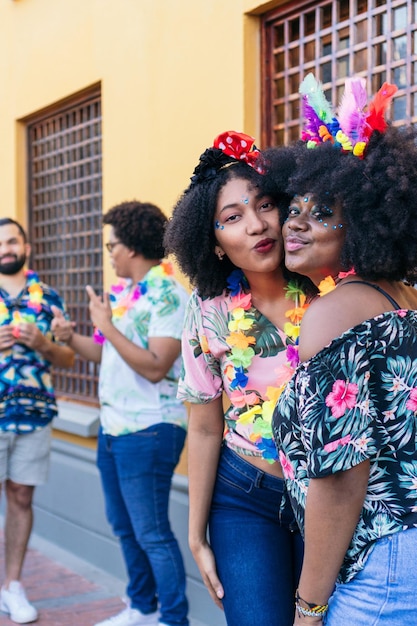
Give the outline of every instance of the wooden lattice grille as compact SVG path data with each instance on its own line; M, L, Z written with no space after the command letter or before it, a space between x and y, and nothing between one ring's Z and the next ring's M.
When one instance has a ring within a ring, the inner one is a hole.
M48 114L29 121L27 126L29 181L29 234L32 247L31 266L39 273L42 280L56 289L65 300L71 319L77 322L77 331L83 334L91 334L92 330L88 312L88 299L85 292L85 285L90 284L97 290L102 291L102 191L101 104L100 93L95 92L48 112ZM97 366L77 358L74 370L54 370L54 383L57 396L96 404L97 400Z
M397 124L417 122L417 2L413 0L323 0L315 3L291 3L265 15L263 21L262 35L263 99L263 119L262 142L264 146L286 144L300 137L300 98L298 90L301 81L308 72L313 72L322 82L329 102L339 103L346 77L357 75L366 77L370 95L375 93L385 81L395 83L399 89L391 108L391 118Z

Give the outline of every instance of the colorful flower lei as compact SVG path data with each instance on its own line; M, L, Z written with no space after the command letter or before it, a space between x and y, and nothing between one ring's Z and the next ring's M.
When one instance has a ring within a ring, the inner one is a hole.
M255 391L245 391L248 383L248 371L255 355L254 346L257 340L249 333L256 320L252 312L252 299L248 282L242 270L233 270L227 281L230 299L228 328L230 333L225 340L230 349L229 356L231 363L224 372L230 381L230 401L236 409L245 409L236 420L240 425L252 424L253 431L250 437L259 448L263 447L263 456L270 464L275 461L275 448L272 438L271 425L272 415L276 404L285 387L293 375L299 362L298 345L301 321L309 305L303 291L295 281L290 281L285 290L285 297L292 300L294 304L285 314L289 321L285 323L283 329L287 337L286 354L286 363L277 368L276 386L268 386L263 402ZM322 296L336 288L336 281L329 275L319 285L319 295ZM354 270L339 274L337 278L343 278L350 274L354 274Z
M130 281L126 280L120 280L117 284L112 286L109 297L112 308L112 321L118 320L124 316L128 310L132 308L139 298L147 293L150 286L154 284L156 280L173 274L173 268L171 263L163 261L149 270L146 275L146 279L137 283L133 289L129 289L124 295L120 296L130 285ZM106 339L99 329L95 327L93 337L95 342L102 345Z
M22 323L34 323L36 319L36 315L40 312L42 307L43 291L38 275L33 270L25 270L26 285L30 297L24 299L26 305L26 309L15 311L11 315L4 298L0 297L0 326L9 323L13 328L13 334L17 339L19 336L19 325Z
M245 389L248 383L248 371L255 355L254 345L257 340L249 333L256 320L250 311L252 307L252 299L251 294L246 292L249 287L247 280L241 270L234 270L228 279L227 283L230 295L229 311L230 315L228 326L230 333L225 339L230 349L229 358L232 364L225 370L230 382L230 399L234 407L247 409L238 416L237 423L242 424L253 423L253 432L251 436L256 444L260 443L264 449L263 455L266 460L272 464L275 460L275 449L272 439L271 423L273 411L280 395L293 374L298 363L298 345L299 325L307 307L306 296L295 282L290 282L286 289L286 297L293 299L295 306L285 313L289 320L284 326L284 331L288 338L286 350L287 362L277 370L277 377L276 386L268 386L266 393L266 400L262 401L255 392L247 392Z

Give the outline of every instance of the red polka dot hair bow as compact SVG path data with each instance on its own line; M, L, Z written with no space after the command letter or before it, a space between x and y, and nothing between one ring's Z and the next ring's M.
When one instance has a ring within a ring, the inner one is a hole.
M242 161L254 169L260 174L264 174L263 158L261 152L257 149L251 136L233 131L226 131L215 138L213 146L206 149L204 153L200 156L199 163L195 169L191 178L190 189L199 184L205 183L215 178L220 170L233 164L233 163Z
M235 131L226 131L217 136L214 141L213 147L219 149L225 154L237 160L246 162L250 166L254 168L258 173L263 174L264 170L260 151L256 148L254 138L244 133L240 133Z

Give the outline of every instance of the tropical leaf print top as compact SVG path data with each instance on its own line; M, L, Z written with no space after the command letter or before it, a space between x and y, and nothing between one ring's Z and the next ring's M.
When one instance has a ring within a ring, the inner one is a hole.
M182 350L184 369L179 384L178 397L191 403L203 404L211 402L225 393L231 403L225 414L226 429L224 437L228 446L234 450L249 456L260 456L271 462L278 460L277 452L272 437L272 414L275 403L273 399L279 376L278 369L286 364L286 344L289 340L284 332L278 329L261 313L252 304L246 312L245 319L250 319L251 325L249 333L254 340L251 347L255 353L245 369L247 380L244 385L244 391L236 382L236 364L226 339L230 335L229 324L232 319L231 295L226 290L222 295L212 298L203 299L194 291L188 304L182 341ZM270 400L270 411L266 410Z
M0 430L19 433L27 433L41 428L49 424L58 413L50 371L50 363L39 353L19 341L17 333L16 340L12 347L2 351L0 363ZM53 341L53 336L50 328L53 317L51 306L56 306L65 314L65 304L56 291L40 281L36 273L30 270L26 272L27 284L18 297L14 298L0 287L0 325L17 325L22 322L36 324L43 335Z
M366 321L347 331L309 360L300 364L295 375L282 394L274 413L273 426L288 490L300 529L304 531L304 512L309 478L318 478L349 469L365 460L370 459L370 475L367 493L359 521L339 574L339 582L348 582L363 568L376 540L387 535L417 526L417 311L398 310L388 312Z
M169 371L161 381L153 383L137 373L127 364L109 341L104 341L99 382L100 412L101 424L105 433L116 436L137 432L158 423L172 423L185 428L187 416L186 408L176 397L178 379L181 369L181 356L177 358ZM156 266L147 273L142 282L146 287L130 306L120 306L127 301L127 295L131 289L131 283L127 282L122 290L117 289L111 302L114 326L128 339L141 348L148 349L150 337L171 338L180 340L188 294L173 277L160 271L160 266Z

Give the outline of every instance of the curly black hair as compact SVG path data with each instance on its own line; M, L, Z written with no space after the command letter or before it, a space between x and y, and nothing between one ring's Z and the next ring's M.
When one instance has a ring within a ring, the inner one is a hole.
M286 147L281 146L266 149L262 151L262 156L264 167L264 175L262 181L262 188L265 194L272 196L277 202L280 210L281 226L288 215L288 206L291 196L288 190L289 181L296 171L297 165L296 151L293 146Z
M187 275L202 297L214 297L221 294L227 286L227 278L236 267L226 255L221 262L214 252L216 243L214 227L214 216L219 192L231 178L242 178L272 197L281 211L283 220L290 198L283 191L288 181L289 172L292 168L284 155L286 149L282 149L281 157L283 169L282 180L277 176L273 178L259 173L245 163L228 158L228 162L218 167L211 162L207 174L203 176L198 165L189 185L174 207L173 213L168 225L164 241L167 251L174 254L182 271ZM207 151L201 156L207 161Z
M346 236L341 254L341 262L345 269L352 269L365 280L408 280L415 283L417 270L417 129L410 127L390 127L384 133L374 132L371 137L363 160L334 147L329 143L320 144L315 149L307 149L305 143L299 142L292 147L297 164L297 170L290 178L288 191L291 195L309 193L315 196L317 202L328 205L337 204L341 206L346 227Z
M149 203L143 203L133 199L132 201L124 202L113 207L103 216L103 224L111 225L117 238L128 248L148 259L162 259L165 255L165 250L163 244L163 240L166 227L168 220L162 211L156 205Z

